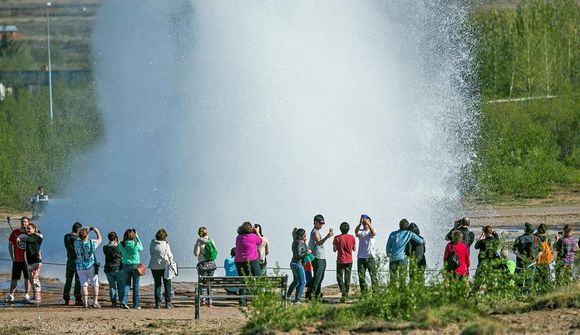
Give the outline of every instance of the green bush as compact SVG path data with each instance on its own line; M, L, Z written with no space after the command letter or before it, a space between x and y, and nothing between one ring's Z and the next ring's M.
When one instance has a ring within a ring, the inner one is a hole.
M28 207L29 199L34 192L37 185L44 185L50 193L55 194L64 186L71 171L70 163L75 154L92 146L102 133L102 124L96 109L93 86L87 84L74 86L55 82L53 93L54 99L54 119L52 123L49 118L48 99L47 90L43 88L36 92L20 89L13 95L8 95L6 99L0 103L0 172L0 205L23 209Z
M556 185L580 182L578 178L580 165L578 146L580 142L580 109L580 38L577 24L580 20L580 8L574 0L523 0L516 9L488 9L475 12L473 23L477 29L478 47L476 52L478 67L478 80L482 100L481 135L477 148L478 158L473 170L480 187L476 195L489 200L505 196L530 198L547 196ZM557 94L557 98L491 103L486 102L496 99L538 97Z

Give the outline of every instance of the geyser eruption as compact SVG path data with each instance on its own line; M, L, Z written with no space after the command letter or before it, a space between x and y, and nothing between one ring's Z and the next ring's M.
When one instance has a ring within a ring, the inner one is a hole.
M146 245L159 227L165 227L181 266L195 266L192 251L198 226L207 226L220 251L219 264L234 244L237 226L246 220L261 224L271 243L270 267L277 261L285 268L290 259L290 232L295 226L311 229L313 215L320 213L326 217L326 229L349 221L353 231L361 213L370 214L379 233L376 245L383 254L389 231L395 230L402 216L417 223L428 240L428 261L433 266L442 256L442 234L460 209L458 186L470 158L475 116L469 82L471 63L469 48L470 35L465 31L467 8L452 1L296 1L292 2L238 1L104 2L94 32L94 50L99 101L106 127L103 142L82 160L67 193L71 203L49 212L53 223L46 228L61 236L75 220L122 233L126 228L137 227ZM334 258L330 244L327 248L329 268L333 268ZM64 254L59 243L54 243L51 252ZM142 259L148 261L147 250Z

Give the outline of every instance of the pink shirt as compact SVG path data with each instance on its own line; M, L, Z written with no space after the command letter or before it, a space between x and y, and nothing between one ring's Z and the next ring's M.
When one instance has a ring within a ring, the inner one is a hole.
M255 260L259 258L258 251L258 247L262 242L262 238L254 233L250 233L246 234L238 234L236 241L236 249L235 262L242 262L251 261Z

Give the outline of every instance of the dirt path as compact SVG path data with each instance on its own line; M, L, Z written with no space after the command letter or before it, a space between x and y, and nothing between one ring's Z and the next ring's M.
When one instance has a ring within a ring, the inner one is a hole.
M165 309L157 310L148 308L140 310L123 310L106 307L99 309L76 307L44 305L40 307L25 307L3 308L0 314L0 334L54 334L89 334L94 335L103 334L162 334L179 332L185 334L230 334L239 333L245 321L245 317L237 306L218 306L211 308L204 308L201 312L201 320L197 321L193 320L194 310L193 306L180 306L169 310Z

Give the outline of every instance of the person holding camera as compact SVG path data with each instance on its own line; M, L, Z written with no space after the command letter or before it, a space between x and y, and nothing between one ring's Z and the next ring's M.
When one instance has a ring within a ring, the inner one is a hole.
M376 259L377 255L374 246L376 238L376 230L372 224L372 220L367 214L362 214L358 224L355 229L355 234L359 242L359 246L357 254L357 268L360 290L364 294L368 289L366 278L366 272L369 272L372 287L376 288L378 284L378 263Z
M478 269L482 267L487 262L499 259L498 248L499 250L499 239L498 235L491 226L485 226L482 230L481 234L475 244L475 249L479 249L478 260Z
M102 241L101 235L99 231L96 227L84 227L79 230L79 238L75 241L74 245L76 256L76 269L80 279L82 300L84 308L88 308L88 286L92 286L93 301L92 308L101 308L98 302L99 285L98 278L98 265L96 262L95 251ZM92 231L96 234L96 239L89 239L89 233Z
M135 228L125 230L123 241L119 245L119 250L122 255L122 267L124 274L124 281L123 292L121 300L121 309L129 309L128 304L128 296L131 284L133 287L133 309L140 309L139 292L140 275L137 271L137 268L140 263L140 257L139 253L143 251L143 247Z

